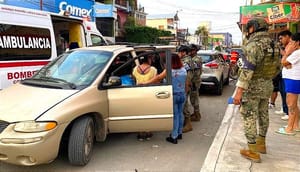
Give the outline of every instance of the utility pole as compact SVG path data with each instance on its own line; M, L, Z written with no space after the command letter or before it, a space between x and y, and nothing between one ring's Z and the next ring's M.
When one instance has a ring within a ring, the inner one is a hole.
M178 42L178 23L179 19L178 15L178 11L177 9L175 16L174 17L174 21L176 25L175 32L176 45Z
M182 9L178 10L177 9L175 16L174 17L174 21L176 25L175 33L176 31L175 36L177 42L178 40L180 45L180 42L178 38L178 31L179 27L178 29L179 25L179 20L180 20L178 16L178 12L182 11Z
M43 0L40 0L40 9L42 12L43 8Z

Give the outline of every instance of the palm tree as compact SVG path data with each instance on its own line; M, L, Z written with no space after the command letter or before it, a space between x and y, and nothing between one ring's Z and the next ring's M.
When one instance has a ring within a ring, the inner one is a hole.
M199 44L200 46L204 46L205 49L207 49L208 43L208 38L209 32L207 28L208 27L203 26L199 26L195 32L195 35L197 35L199 39Z

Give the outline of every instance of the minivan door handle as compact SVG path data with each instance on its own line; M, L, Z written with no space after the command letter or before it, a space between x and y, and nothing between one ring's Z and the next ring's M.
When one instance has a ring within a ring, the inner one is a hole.
M156 94L155 94L157 98L164 99L169 98L170 97L170 93L167 91L159 91L161 92L156 92Z

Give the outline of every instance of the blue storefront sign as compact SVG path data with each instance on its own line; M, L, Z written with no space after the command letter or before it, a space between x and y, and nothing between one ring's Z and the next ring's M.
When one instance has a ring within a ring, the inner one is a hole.
M59 13L63 11L67 11L72 16L81 17L89 17L93 20L93 10L94 0L0 0L0 3L4 4L9 5L27 8L39 10L52 12L57 13Z
M94 16L96 17L100 17L115 18L117 17L116 11L117 11L115 7L112 5L108 4L104 4L96 3L94 6Z
M33 9L47 11L54 12L55 10L55 0L0 0L0 3L8 5L16 6L21 7Z
M69 12L71 16L82 17L93 17L93 9L94 1L90 0L61 0L56 2L56 13L60 13L62 11L67 11Z

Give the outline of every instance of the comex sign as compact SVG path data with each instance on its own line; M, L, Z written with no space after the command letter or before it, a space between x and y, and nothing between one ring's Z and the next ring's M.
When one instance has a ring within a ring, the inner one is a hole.
M59 10L62 11L67 11L71 14L69 15L83 17L90 16L90 15L92 11L92 9L88 10L88 9L81 8L76 6L71 5L70 6L67 2L63 1L59 4Z

